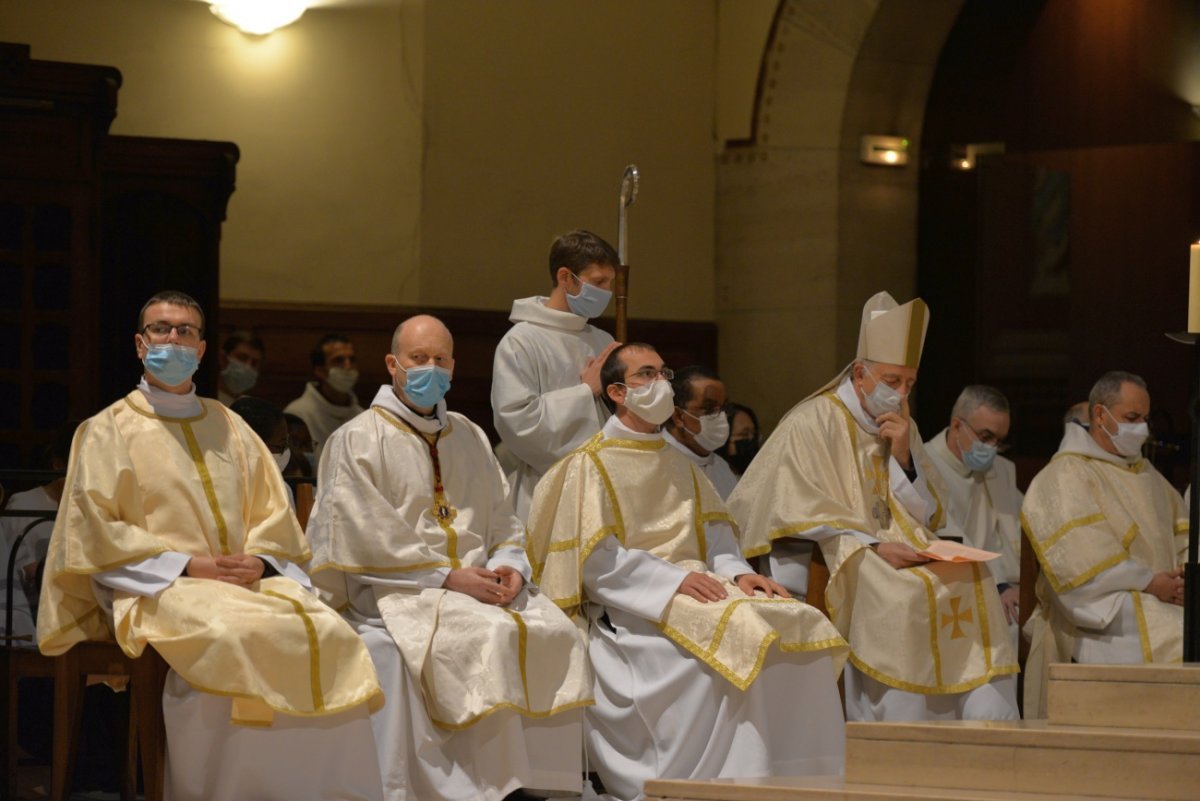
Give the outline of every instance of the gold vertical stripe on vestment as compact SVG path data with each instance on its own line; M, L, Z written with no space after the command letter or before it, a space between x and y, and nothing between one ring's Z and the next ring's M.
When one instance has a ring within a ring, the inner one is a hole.
M699 555L699 559L707 563L707 546L705 532L705 527L703 517L703 511L700 507L700 491L695 467L691 467L691 473L693 489L693 502L696 507L696 512L694 516L695 524L695 531Z
M1154 661L1148 626L1145 617L1141 593L1134 590L1131 594L1139 632L1139 637L1144 663L1151 663Z
M920 567L911 569L924 582L929 611L930 629L930 643L935 672L935 684L940 687L943 683L942 669L939 642L938 615L936 596L931 577Z
M531 705L528 687L527 660L527 647L528 637L527 626L519 613L509 608L502 607L513 619L517 627L518 633L518 656L519 668L525 700L525 708L530 709Z
M984 587L981 579L980 562L970 562L974 582L976 606L982 645L984 653L986 671L990 673L993 667L992 650L990 639L990 631Z
M310 657L310 685L314 711L322 713L325 709L320 674L320 656L319 643L315 627L310 617L298 601L283 594L268 590L264 590L262 594L280 599L290 604L304 625L309 645Z
M218 533L219 543L222 555L228 555L232 552L229 545L227 525L220 508L211 475L204 460L204 456L190 424L186 422L180 423L190 453L202 483L204 491L214 517Z

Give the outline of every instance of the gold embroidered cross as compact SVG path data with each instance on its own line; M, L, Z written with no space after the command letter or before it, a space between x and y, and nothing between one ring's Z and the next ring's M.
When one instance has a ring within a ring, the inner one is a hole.
M950 603L952 614L947 614L943 613L941 616L941 628L953 622L953 628L951 634L950 639L956 639L967 636L960 626L960 622L970 624L974 622L973 617L973 608L968 608L964 610L960 611L960 605L963 600L961 596L950 598Z
M871 512L874 519L881 529L889 528L891 521L890 511L887 504L888 486L887 470L882 456L878 454L872 454L867 469L867 476L872 485L871 494L873 501Z

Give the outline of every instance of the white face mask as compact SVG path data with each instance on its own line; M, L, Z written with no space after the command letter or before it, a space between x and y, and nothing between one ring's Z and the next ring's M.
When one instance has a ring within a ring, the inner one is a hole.
M1139 456L1143 445L1149 434L1148 424L1144 421L1136 424L1118 422L1107 407L1103 407L1107 415L1118 424L1117 433L1113 434L1101 422L1101 428L1111 441L1118 454L1127 457Z
M337 367L333 367L328 370L327 377L328 384L335 390L342 393L350 393L357 381L360 373L355 369L349 369Z
M866 410L874 419L886 413L900 413L903 400L906 396L902 395L896 390L879 380L871 370L864 364L864 371L871 376L877 384L870 394L864 393L864 406Z
M282 453L271 453L281 473L285 470L290 462L291 456L291 452L290 448L286 448Z
M724 413L720 411L701 416L694 415L680 407L680 411L687 416L699 421L701 429L699 433L692 433L692 438L702 448L710 452L717 450L725 444L729 436L729 428L728 419Z
M664 380L655 380L644 385L631 388L624 384L626 393L623 405L644 421L653 425L660 425L670 418L675 407L673 390L669 382Z

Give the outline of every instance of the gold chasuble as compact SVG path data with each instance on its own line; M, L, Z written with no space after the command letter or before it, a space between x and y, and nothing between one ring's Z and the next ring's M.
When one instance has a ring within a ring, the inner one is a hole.
M1037 585L1038 606L1028 624L1034 648L1047 647L1047 662L1071 660L1075 640L1088 634L1076 628L1055 598L1090 585L1102 573L1128 560L1154 573L1174 570L1186 562L1188 522L1181 496L1148 461L1140 457L1132 461L1104 452L1080 426L1070 426L1057 455L1032 481L1021 511L1024 532L1036 551L1041 571ZM1182 658L1183 609L1144 592L1115 586L1095 588L1098 593L1127 593L1131 600L1144 662L1179 662ZM1103 624L1091 630L1092 637L1102 636Z
M488 605L462 593L442 588L442 575L432 587L412 578L428 571L495 565L508 549L527 570L524 530L507 499L508 488L483 431L460 414L447 413L445 426L432 434L420 431L376 398L376 405L338 429L322 455L321 492L309 531L314 546L313 577L339 608L349 607L349 594L364 581L374 588L374 603L413 678L420 682L429 719L446 730L464 729L495 712L509 709L529 718L543 718L593 702L584 639L562 612L534 589L522 591L509 606ZM387 401L399 406L387 386Z
M839 532L860 531L886 542L904 542L919 551L938 538L929 530L943 527L945 517L939 503L926 529L892 494L887 443L861 427L835 392L827 391L798 404L786 416L745 475L729 503L742 524L742 548L747 558L768 554L775 539L816 534L830 571L826 600L834 624L851 645L850 661L863 673L893 688L924 694L959 693L978 687L997 676L1018 672L995 582L984 564L935 562L897 571L855 536ZM915 423L910 426L910 445L914 463L934 493L936 471L925 453Z
M768 650L774 643L784 652L830 650L839 673L844 660L845 642L819 611L797 600L746 595L729 580L707 571L705 523L722 520L737 528L711 484L695 465L663 440L607 439L602 432L551 468L536 487L529 524L535 577L545 594L583 625L584 596L581 573L583 563L603 539L613 535L626 549L641 549L678 566L707 574L722 583L728 595L723 601L704 603L676 593L658 626L663 633L741 690L748 688L758 675Z
M302 563L310 557L304 537L289 507L285 487L269 451L241 419L214 400L202 399L202 413L190 419L156 416L142 393L136 390L81 425L73 443L65 489L48 552L38 625L41 652L57 656L83 640L116 640L129 656L138 657L148 643L196 690L234 697L234 720L262 725L270 722L269 710L304 716L331 714L367 702L377 709L384 702L368 652L355 632L335 613L289 577L265 577L252 588L180 575L154 598L113 591L113 631L93 589L93 576L170 552L207 557L244 553Z

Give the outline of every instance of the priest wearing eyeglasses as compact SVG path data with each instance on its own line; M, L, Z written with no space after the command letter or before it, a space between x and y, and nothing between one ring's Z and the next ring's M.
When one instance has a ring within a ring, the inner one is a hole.
M1012 644L1016 648L1019 636L1018 617L1021 527L1020 513L1023 496L1016 486L1016 471L1013 462L999 455L1006 451L1011 419L1008 400L998 389L984 385L971 385L964 388L953 406L949 425L924 445L947 490L943 502L950 519L963 531L965 544L1001 555L987 563L997 584Z
M846 654L845 641L817 610L791 598L778 584L756 573L740 554L732 520L700 466L665 441L660 428L675 411L671 371L652 346L630 342L613 350L600 372L604 399L613 413L599 433L552 468L536 486L529 523L536 578L544 593L588 630L596 702L585 714L586 752L610 795L619 799L641 798L646 778L690 779L840 773L843 760L844 724L835 681Z
M43 653L57 655L86 640L114 640L133 658L151 645L171 667L163 697L167 795L177 801L224 799L379 799L381 792L368 711L384 701L368 652L352 628L315 596L301 565L311 557L270 451L242 419L215 400L197 397L191 378L205 353L203 310L195 300L180 292L161 292L144 304L133 343L145 370L138 388L80 425L73 442L61 505L49 546L38 621L38 642Z

